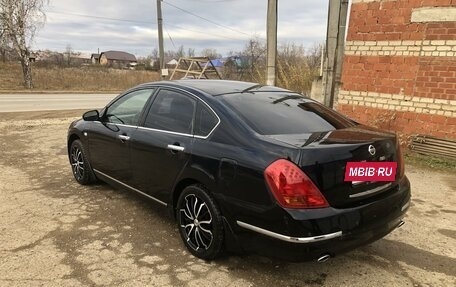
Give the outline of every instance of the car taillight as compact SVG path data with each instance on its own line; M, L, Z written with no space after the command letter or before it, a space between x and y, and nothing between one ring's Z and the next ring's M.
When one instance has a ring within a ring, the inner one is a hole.
M298 166L287 160L283 159L279 159L267 167L264 173L265 178L267 183L275 198L282 207L289 208L321 208L328 207L329 204L319 190L303 171Z

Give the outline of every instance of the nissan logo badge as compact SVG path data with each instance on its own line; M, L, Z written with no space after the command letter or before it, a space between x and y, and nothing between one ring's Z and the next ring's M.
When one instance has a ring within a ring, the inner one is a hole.
M369 153L373 156L376 154L376 150L374 146L373 145L369 145L368 149Z

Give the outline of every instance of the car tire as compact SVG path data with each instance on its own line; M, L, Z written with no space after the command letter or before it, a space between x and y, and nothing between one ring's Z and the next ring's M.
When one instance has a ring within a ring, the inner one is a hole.
M179 197L177 207L177 221L180 234L183 241L189 251L196 257L206 260L211 260L217 258L222 254L223 250L224 235L223 228L223 220L219 209L210 193L202 185L192 185L185 188Z
M77 182L83 185L87 185L92 183L96 181L96 178L93 172L92 168L88 159L86 151L81 141L80 140L76 140L71 143L69 153L69 157L73 175Z

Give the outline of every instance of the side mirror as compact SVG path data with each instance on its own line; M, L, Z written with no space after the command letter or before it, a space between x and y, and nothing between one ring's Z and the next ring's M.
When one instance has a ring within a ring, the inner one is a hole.
M84 113L83 116L82 116L85 121L98 121L99 119L99 114L98 110L92 110Z

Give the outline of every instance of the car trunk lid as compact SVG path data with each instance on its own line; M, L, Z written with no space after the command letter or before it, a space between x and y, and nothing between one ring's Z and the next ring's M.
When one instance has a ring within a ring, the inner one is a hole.
M314 182L326 198L330 205L334 207L347 207L361 204L380 194L393 190L390 188L398 185L394 182L346 182L344 177L347 162L360 162L364 161L371 162L397 162L400 156L397 145L397 140L394 134L383 132L379 130L360 125L328 132L316 132L307 134L291 135L276 135L268 136L274 139L298 147L301 151L300 160L296 163ZM397 177L401 173L398 164ZM376 153L371 154L374 148Z

